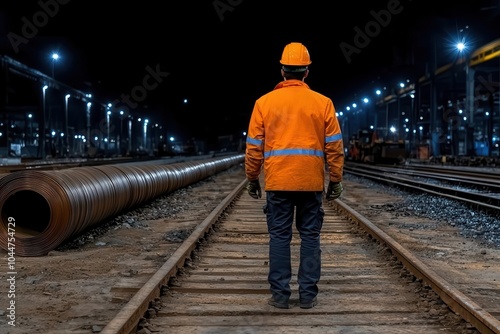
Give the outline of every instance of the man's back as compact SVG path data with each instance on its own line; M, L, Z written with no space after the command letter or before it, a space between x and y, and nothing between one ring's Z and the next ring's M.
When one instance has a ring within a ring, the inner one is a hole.
M307 84L299 80L287 80L279 83L274 90L264 95L256 101L249 128L249 137L265 138L263 145L264 159L265 189L276 191L322 191L324 182L324 153L326 136L330 133L332 134L340 132L332 101L327 97L310 89ZM256 147L256 151L252 151L252 147L247 145L247 152L251 157L254 153L258 155L260 148Z

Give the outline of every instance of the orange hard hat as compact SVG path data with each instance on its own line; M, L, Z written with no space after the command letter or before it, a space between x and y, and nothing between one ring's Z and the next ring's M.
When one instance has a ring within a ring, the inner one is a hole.
M311 64L310 56L308 51L306 47L302 44L297 42L293 42L287 45L286 45L283 51L282 56L280 62L282 65L295 66L307 66Z

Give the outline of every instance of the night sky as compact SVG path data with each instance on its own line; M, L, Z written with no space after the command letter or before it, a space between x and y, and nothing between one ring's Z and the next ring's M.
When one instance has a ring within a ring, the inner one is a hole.
M281 80L279 59L284 46L290 42L302 42L308 47L312 61L308 83L311 88L330 97L338 109L376 87L391 85L400 80L421 76L430 56L434 40L441 62L452 61L456 56L451 46L458 36L467 36L478 47L500 36L498 1L454 1L453 7L438 5L438 1L393 0L361 2L293 1L230 0L184 1L155 1L147 0L115 3L90 0L42 0L38 1L3 1L0 13L2 36L0 52L50 75L52 68L51 52L57 51L61 57L54 66L55 78L83 91L91 91L103 101L115 100L141 86L148 85L147 96L143 96L138 108L154 113L154 117L200 135L222 135L245 130L255 100L272 89ZM144 78L148 75L157 79L145 83ZM368 32L364 40L360 34Z

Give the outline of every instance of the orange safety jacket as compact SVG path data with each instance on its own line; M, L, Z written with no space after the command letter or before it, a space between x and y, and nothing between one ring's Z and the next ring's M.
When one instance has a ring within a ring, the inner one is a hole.
M344 151L340 126L331 99L310 89L307 84L299 80L287 80L281 82L270 92L259 98L255 103L249 124L246 143L245 170L248 180L258 180L263 165L265 191L323 191L325 180L325 157L328 168L330 181L341 182L344 162Z

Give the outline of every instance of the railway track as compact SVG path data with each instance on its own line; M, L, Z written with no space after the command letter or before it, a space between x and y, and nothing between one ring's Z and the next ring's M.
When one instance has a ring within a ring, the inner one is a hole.
M423 192L448 198L466 203L471 206L485 210L500 211L500 186L497 174L489 173L470 172L448 169L435 169L431 172L427 169L422 168L418 169L394 168L356 164L349 164L344 168L347 173L405 189L419 192Z
M448 333L498 333L499 306L489 306L488 313L472 299L456 292L455 285L463 291L482 291L493 304L496 292L473 278L461 283L456 278L449 284L431 271L424 272L425 266L390 239L383 241L384 233L366 222L346 205L351 202L366 202L361 197L367 190L354 191L359 186L347 180L342 201L335 201L336 206L326 206L323 250L324 268L318 306L310 311L294 307L288 310L280 310L267 305L268 289L266 278L267 235L262 207L264 201L251 199L244 189L242 169L233 168L231 172L183 189L173 199L145 205L136 211L143 213L151 212L139 219L132 211L117 219L124 225L78 239L42 258L18 258L16 263L25 277L18 280L18 331L8 330L9 334L36 332L55 334L180 332L207 333L323 332ZM296 235L294 241L294 255L298 246ZM444 271L442 277L451 278ZM172 210L167 217L165 210ZM30 304L45 306L36 308Z
M445 184L466 186L472 188L486 190L492 193L500 193L500 180L499 169L484 169L479 168L469 169L462 167L453 168L406 165L402 167L386 166L375 166L363 164L358 164L348 163L345 170L352 171L367 172L368 174L375 173L380 173L397 175L402 177L417 178L431 180Z
M196 229L169 261L138 291L127 305L100 333L128 333L134 331L134 326L138 323L137 333L159 332L178 333L321 333L340 332L354 328L357 333L457 333L457 327L466 326L458 320L457 314L470 323L482 333L498 333L500 328L496 319L441 278L395 241L347 206L338 201L332 206L325 206L325 219L322 236L323 272L320 284L319 305L310 310L303 310L296 306L286 310L273 308L266 303L269 293L267 281L267 245L268 239L265 220L262 210L263 201L256 201L247 196L242 195L244 182ZM292 251L296 268L299 243L295 234ZM292 302L297 302L297 296L292 295Z

